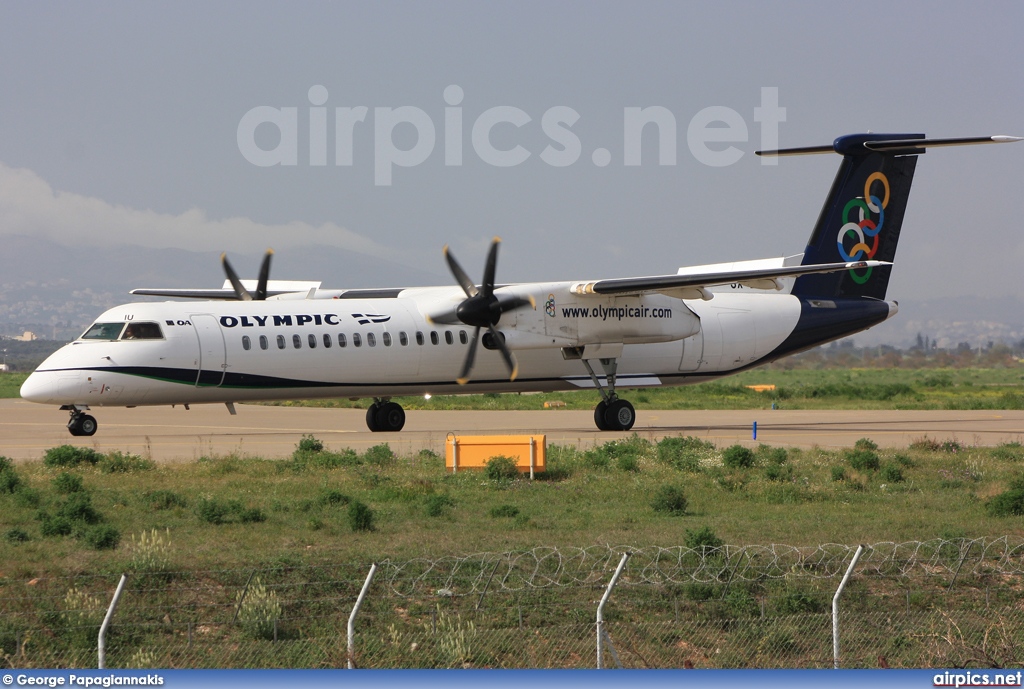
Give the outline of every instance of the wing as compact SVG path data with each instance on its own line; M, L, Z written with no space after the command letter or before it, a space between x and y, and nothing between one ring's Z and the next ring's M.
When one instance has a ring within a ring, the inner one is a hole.
M144 296L152 296L172 298L187 298L207 300L235 300L239 298L229 280L225 280L224 285L218 289L185 289L163 288L144 288L131 290L129 294ZM311 290L318 291L322 282L308 281L298 281L272 280L267 283L267 298L290 294L300 294L304 296L308 295ZM254 280L241 280L242 286L251 291L255 291L258 282Z
M893 265L889 262L869 260L854 262L788 266L739 268L731 270L712 270L704 271L687 269L679 274L603 280L575 283L571 289L575 295L626 295L656 292L679 298L711 298L704 288L735 283L761 289L781 289L777 279L819 273L826 273Z

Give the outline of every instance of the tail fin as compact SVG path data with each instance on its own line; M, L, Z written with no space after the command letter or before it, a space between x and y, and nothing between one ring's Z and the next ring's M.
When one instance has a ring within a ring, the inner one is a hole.
M836 152L844 157L803 256L802 265L843 262L871 259L893 262L918 156L929 147L1018 142L1020 137L1000 136L942 139L926 139L923 134L858 134L839 137L831 145L758 152L758 155L799 155ZM864 297L884 300L892 267L886 266L834 273L805 275L796 279L792 292L798 296L819 298Z

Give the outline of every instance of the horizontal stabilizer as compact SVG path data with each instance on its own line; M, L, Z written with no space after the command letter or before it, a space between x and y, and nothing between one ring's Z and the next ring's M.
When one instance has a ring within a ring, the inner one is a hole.
M851 135L837 138L832 145L804 147L756 151L757 156L782 156L820 154L824 153L855 154L859 151L863 154L870 152L906 153L917 152L924 148L1000 143L1010 143L1021 141L1024 137L1001 135L978 137L946 138L938 139L912 138L900 138L876 140L864 140L864 135Z

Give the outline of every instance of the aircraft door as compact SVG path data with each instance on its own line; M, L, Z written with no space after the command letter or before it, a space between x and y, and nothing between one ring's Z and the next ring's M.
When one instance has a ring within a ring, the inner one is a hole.
M226 344L221 328L215 317L209 314L192 314L190 318L197 335L199 346L199 355L196 361L197 371L196 387L219 387L223 382L227 368L226 353Z

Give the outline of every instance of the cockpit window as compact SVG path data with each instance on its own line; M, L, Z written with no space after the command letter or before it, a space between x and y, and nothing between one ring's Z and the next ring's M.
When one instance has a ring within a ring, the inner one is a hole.
M122 340L157 339L162 339L163 337L160 327L156 322L129 322L126 327L121 337Z
M103 323L97 322L92 325L79 339L116 340L124 327L125 322L107 323Z

